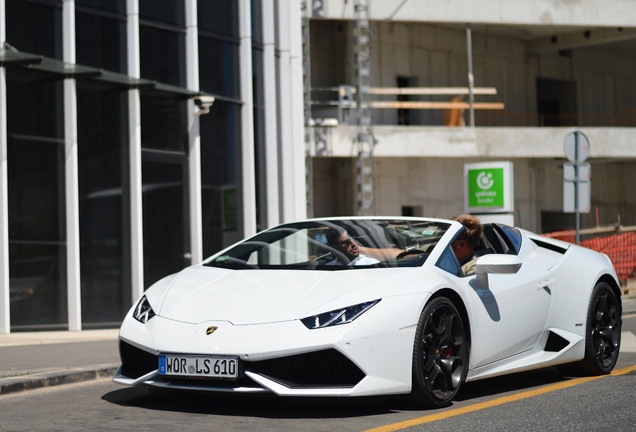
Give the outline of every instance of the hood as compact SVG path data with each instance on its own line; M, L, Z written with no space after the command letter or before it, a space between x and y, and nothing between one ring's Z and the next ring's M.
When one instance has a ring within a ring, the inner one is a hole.
M235 325L242 325L286 321L300 318L311 315L315 309L324 304L357 289L375 283L395 274L394 269L382 269L326 271L278 270L230 270L201 266L194 266L184 270L175 277L157 313L166 318L189 323L199 323L212 320L230 322ZM334 307L347 306L338 304Z

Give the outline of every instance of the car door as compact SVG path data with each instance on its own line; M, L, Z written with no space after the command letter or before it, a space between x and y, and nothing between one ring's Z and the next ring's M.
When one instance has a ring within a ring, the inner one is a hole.
M472 304L472 324L471 328L473 337L471 361L471 368L475 368L521 354L533 348L544 330L551 304L551 297L550 285L554 282L547 271L524 259L520 259L521 266L515 274L501 274L491 273L487 275L488 281L487 286L478 282L476 275L462 279L474 300ZM499 257L508 258L504 255Z

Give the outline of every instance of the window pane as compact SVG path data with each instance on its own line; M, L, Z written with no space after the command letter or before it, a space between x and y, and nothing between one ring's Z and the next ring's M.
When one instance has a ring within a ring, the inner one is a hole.
M76 49L77 63L89 66L121 73L125 73L126 69L126 30L124 21L81 12L77 11L76 16Z
M262 26L262 0L251 0L251 13L252 35L252 39L254 42L263 43Z
M126 12L126 0L75 0L75 4L82 5L115 12L122 13L122 14Z
M63 88L61 80L53 81L51 75L21 68L6 68L7 80L7 96L8 100L7 119L8 133L51 138L63 138Z
M52 81L50 75L22 69L18 70L10 68L7 72L7 124L8 138L7 151L8 173L10 295L11 325L14 329L23 326L49 327L54 326L64 327L67 320L66 305L66 264L64 187L64 169L62 101L62 82Z
M242 211L240 197L238 147L240 142L239 119L240 110L238 105L217 100L209 114L200 117L202 164L203 237L204 256L208 256L240 239L242 235L238 218Z
M15 0L6 0L6 41L21 51L42 55L62 60L62 2L50 2L51 4L46 4Z
M65 261L66 249L64 241L64 165L63 145L49 142L41 142L8 138L9 243L11 326L33 325L40 326L60 324L66 321L66 304Z
M216 0L212 1L206 0L198 0L198 25L199 29L234 37L238 37L238 2L234 0Z
M199 60L200 86L203 91L212 93L232 98L240 98L238 71L238 45L233 43L224 42L206 37L199 37Z
M440 258L436 264L436 266L458 277L461 273L461 269L458 264L452 249L449 247L445 249L445 250Z
M188 138L187 133L187 113L186 102L173 96L167 95L160 95L156 93L142 93L141 100L142 148L183 152L187 147Z
M167 275L180 271L191 262L183 255L190 250L186 243L188 238L186 234L188 217L185 183L185 157L160 158L144 155L142 170L143 194L144 282L146 288Z
M252 49L252 78L254 107L253 111L255 156L256 192L257 226L259 230L263 229L267 226L265 218L268 203L266 194L267 190L265 163L265 147L264 100L263 75L263 51L259 49Z
M140 18L143 19L160 21L180 26L185 27L185 13L183 0L139 0L139 6ZM219 0L214 0L209 3L215 3Z
M127 93L123 90L83 80L77 82L78 116L80 222L81 260L82 318L84 324L111 323L120 323L130 305L130 271L129 230L127 158Z
M185 86L185 35L181 33L142 25L140 28L140 55L141 77L147 79L153 80L177 86Z

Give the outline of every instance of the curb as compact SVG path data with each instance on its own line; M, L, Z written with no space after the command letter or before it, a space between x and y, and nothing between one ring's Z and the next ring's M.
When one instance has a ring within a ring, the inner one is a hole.
M7 394L41 388L88 381L112 378L120 364L108 364L106 365L99 365L59 370L5 378L0 378L0 396Z

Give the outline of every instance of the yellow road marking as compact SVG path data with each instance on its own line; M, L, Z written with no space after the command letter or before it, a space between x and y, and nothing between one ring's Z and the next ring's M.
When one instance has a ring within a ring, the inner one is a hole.
M449 418L493 407L555 391L571 387L608 376L616 376L626 374L636 370L636 364L628 367L614 371L609 375L579 378L558 383L537 389L519 393L517 394L488 401L461 408L454 409L435 414L430 415L367 430L366 432L385 432L396 431L419 425Z

